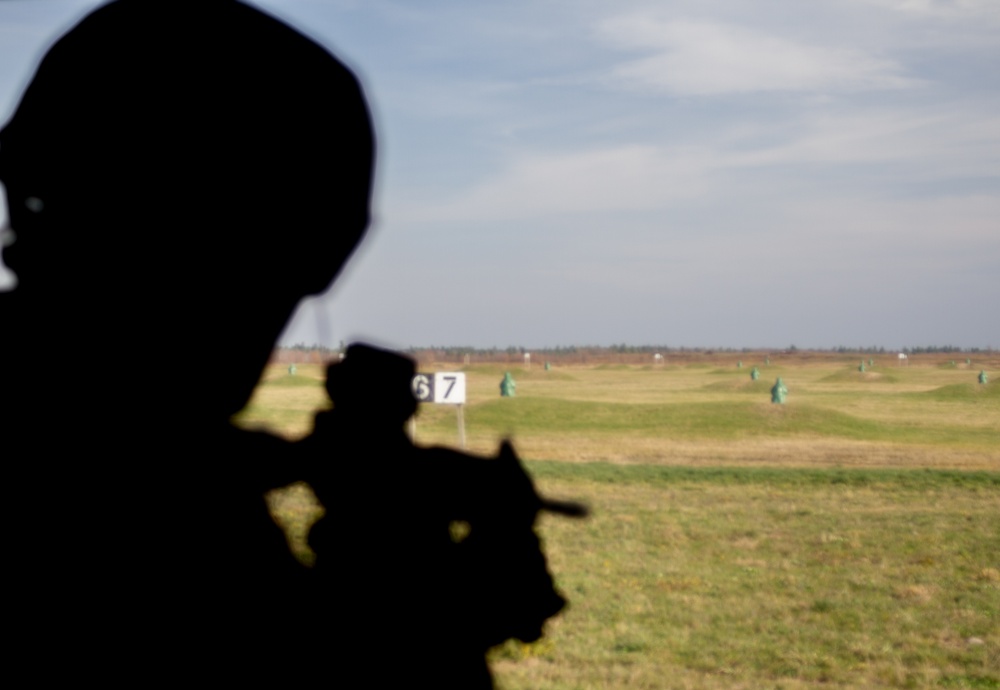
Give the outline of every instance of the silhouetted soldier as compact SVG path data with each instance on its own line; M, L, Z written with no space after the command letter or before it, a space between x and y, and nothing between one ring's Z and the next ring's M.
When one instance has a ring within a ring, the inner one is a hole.
M584 512L579 506L545 501L538 496L509 444L503 444L497 459L479 458L447 449L413 447L403 427L418 406L410 386L416 370L412 359L365 345L351 345L343 362L329 366L327 387L335 409L317 414L314 434L301 442L305 475L328 512L310 532L310 544L317 554L313 604L320 626L313 664L330 664L332 648L366 676L365 684L375 687L410 687L421 681L435 688L490 688L492 683L483 656L489 647L512 637L532 642L540 637L545 620L559 612L565 602L555 591L533 527L538 511L546 509L574 515ZM328 670L333 680L344 671L336 666Z
M8 511L5 561L8 592L8 660L50 680L97 678L104 684L146 685L155 679L225 676L267 682L288 672L296 588L303 575L266 511L262 492L291 479L281 464L288 445L270 436L237 431L227 420L245 404L285 323L302 296L326 289L363 234L368 222L373 143L367 107L354 76L326 51L280 22L235 0L119 0L94 11L49 49L12 118L0 133L0 173L17 242L4 250L4 261L18 274L17 290L0 296L0 397ZM275 248L289 245L307 248L293 259Z

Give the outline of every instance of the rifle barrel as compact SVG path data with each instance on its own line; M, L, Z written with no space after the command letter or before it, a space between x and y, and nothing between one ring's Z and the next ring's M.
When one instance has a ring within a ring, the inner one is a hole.
M586 517L589 512L588 507L581 503L570 501L564 501L542 498L540 510L569 517L578 518Z

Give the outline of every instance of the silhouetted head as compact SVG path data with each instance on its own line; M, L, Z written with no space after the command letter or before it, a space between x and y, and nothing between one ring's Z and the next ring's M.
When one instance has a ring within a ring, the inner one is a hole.
M117 0L91 14L49 49L10 122L0 131L0 171L16 241L4 251L4 261L18 274L18 292L63 333L143 342L147 358L192 358L191 343L209 343L223 353L213 364L218 385L205 396L230 414L244 403L275 340L301 296L325 290L355 248L368 225L374 144L368 111L356 78L327 51L282 23L235 0Z
M417 402L412 389L412 381L416 372L415 361L409 357L363 344L353 344L347 348L345 359L329 366L327 372L326 388L337 413L371 426L383 426L387 429L398 429L417 410Z

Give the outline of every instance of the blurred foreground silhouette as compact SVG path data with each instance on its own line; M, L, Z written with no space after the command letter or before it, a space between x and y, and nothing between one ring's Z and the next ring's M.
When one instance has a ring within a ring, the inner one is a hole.
M301 450L276 437L235 429L228 419L246 404L279 334L301 297L326 289L360 240L368 224L374 141L365 101L354 76L329 53L282 23L235 0L118 0L95 10L48 50L12 118L0 132L0 172L16 242L4 249L4 261L18 276L17 290L0 295L0 405L7 487L5 552L8 574L10 657L19 673L57 682L94 677L106 684L140 686L156 681L282 682L340 675L345 658L331 646L333 629L376 638L365 658L394 668L381 687L444 671L466 687L490 685L481 651L510 635L530 639L560 606L532 531L537 497L508 447L497 461L479 461L441 450L417 451L401 436L361 437L361 426L344 426L353 397L339 395L332 422L321 416L311 453L354 459L311 476L331 513L315 533L320 565L311 573L295 562L265 506L263 492L302 478ZM443 505L441 496L494 474L514 490L513 503L486 491L490 504ZM517 602L494 586L523 570L538 601ZM373 472L395 473L388 495L369 495L358 482ZM475 526L461 545L447 540L448 522L458 518ZM464 576L494 578L482 591L498 592L494 601L468 591ZM357 602L355 589L386 594L370 609ZM335 593L313 586L336 568ZM283 247L303 247L292 262ZM506 558L526 554L530 568ZM375 536L378 550L360 543ZM524 529L508 530L508 517Z
M541 637L543 623L562 609L566 601L555 591L533 526L539 511L548 510L569 515L583 515L580 505L549 502L539 497L509 443L502 444L497 458L480 458L444 448L417 448L407 436L403 428L418 406L410 385L416 372L413 359L365 345L351 345L343 362L329 366L326 385L335 409L317 414L314 434L302 441L304 474L327 513L311 530L309 542L316 554L311 607L327 625L318 637L317 662L333 644L361 668L377 668L375 686L400 687L413 678L432 679L435 688L490 688L491 683L484 656L487 649L512 637L529 642ZM393 665L377 664L387 653L376 641L391 642ZM329 669L331 683L342 671Z
M47 52L10 122L0 131L0 171L16 241L4 250L4 262L18 274L18 289L0 296L3 436L8 498L6 560L13 577L14 663L62 680L94 676L106 682L142 686L155 679L284 680L296 662L305 576L268 513L261 493L297 478L287 475L289 444L272 436L236 430L228 418L245 405L285 324L301 297L327 288L367 227L374 143L366 104L355 77L329 53L279 21L233 0L125 0L105 5L85 18ZM292 261L282 261L285 246L308 247Z

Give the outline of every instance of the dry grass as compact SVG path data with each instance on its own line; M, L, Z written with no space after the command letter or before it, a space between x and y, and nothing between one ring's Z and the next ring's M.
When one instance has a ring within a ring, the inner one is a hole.
M745 439L731 442L707 440L674 441L669 439L623 438L612 444L604 437L575 436L567 438L552 439L518 438L518 449L525 457L555 459L568 462L588 462L603 461L626 464L646 464L680 466L796 467L917 468L976 470L999 470L1000 462L995 454L969 449L926 447L829 438ZM478 442L473 449L486 454L496 446L495 441Z
M574 606L550 627L546 645L533 650L511 645L498 651L496 667L502 690L526 688L752 688L997 687L1000 682L1000 586L994 578L1000 552L1000 492L926 484L904 487L890 481L871 486L766 482L736 486L679 481L668 486L621 483L593 483L583 479L540 482L545 492L574 495L590 502L595 514L585 526L549 517L541 524L554 574Z
M569 367L546 372L538 365L530 371L511 369L518 381L518 397L503 409L495 409L502 366L475 366L468 368L467 432L471 451L490 453L501 437L513 436L525 457L581 462L600 460L628 463L799 466L901 467L1000 469L1000 406L1000 397L982 394L986 387L971 386L970 392L948 397L934 392L974 381L975 366L967 370L963 361L952 369L940 355L927 366L881 367L866 375L856 371L856 362L803 360L794 365L762 367L762 380L753 386L749 378L749 360L743 369L702 364L683 367ZM322 367L300 364L296 379L309 385L288 386L285 366L273 367L239 422L246 425L266 427L293 438L309 432L312 411L328 404L321 386ZM457 444L455 408L424 405L417 423L417 440L422 443ZM561 404L571 417L576 403L628 406L611 428L595 429L558 417ZM648 408L661 408L666 432L630 428L630 414ZM533 403L548 405L556 421L545 426L504 414ZM677 414L700 408L702 433L676 434L668 426ZM770 406L767 390L779 374L790 390L787 406ZM783 419L807 409L813 420L792 434ZM730 417L734 405L753 405L746 420L737 423ZM838 420L835 428L823 429L824 413Z
M538 644L509 643L494 651L492 662L500 690L608 688L748 689L893 688L1000 688L1000 442L1000 398L990 389L969 385L980 367L939 357L891 368L878 360L873 372L856 372L857 358L775 358L757 386L749 384L750 357L743 357L745 367L701 355L679 365L513 369L519 397L500 401L497 388L504 369L496 364L469 367L466 418L471 450L490 454L503 436L512 435L546 495L588 501L594 513L585 523L547 517L540 524L555 578L572 603ZM319 366L300 365L295 382L276 366L238 422L295 437L308 433L313 410L326 404ZM301 486L274 497L274 513L289 526L290 538L302 550L305 526L317 514L307 489ZM456 444L455 408L425 405L416 428L420 443ZM786 406L770 405L766 391L780 374L791 392Z

